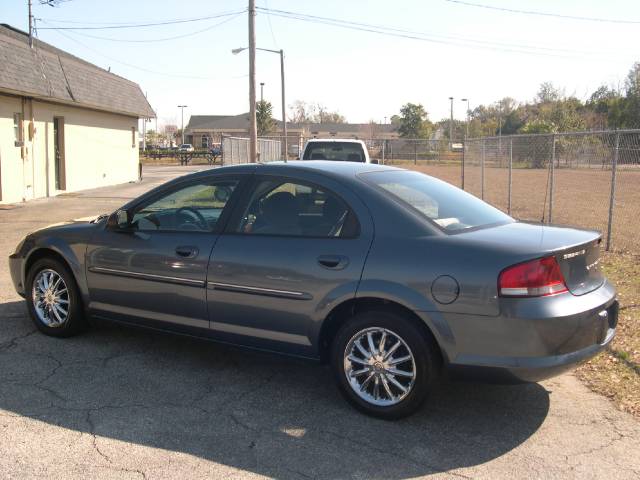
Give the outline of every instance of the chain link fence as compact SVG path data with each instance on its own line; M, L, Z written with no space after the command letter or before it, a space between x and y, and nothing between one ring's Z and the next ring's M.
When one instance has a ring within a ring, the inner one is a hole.
M250 158L249 138L233 137L224 137L222 140L222 164L227 165L251 163ZM257 147L259 162L270 162L282 160L282 146L281 141L272 139L258 138Z
M640 248L640 231L637 220L640 215L640 130L612 131L490 137L469 139L465 142L461 183L464 189L519 219L569 225L598 230L603 233L606 249L627 250Z

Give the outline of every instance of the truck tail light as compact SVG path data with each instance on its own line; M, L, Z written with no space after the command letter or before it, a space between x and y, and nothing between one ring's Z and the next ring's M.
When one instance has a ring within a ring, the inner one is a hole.
M555 257L551 256L511 266L502 271L499 276L498 283L499 296L510 297L531 297L552 295L564 292L568 290L562 273Z

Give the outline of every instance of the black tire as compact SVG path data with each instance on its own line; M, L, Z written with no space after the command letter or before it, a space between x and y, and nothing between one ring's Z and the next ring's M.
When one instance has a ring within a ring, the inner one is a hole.
M26 274L26 298L28 310L32 320L39 331L49 336L56 337L71 337L83 331L87 328L88 324L84 315L80 293L74 278L68 267L58 260L51 258L42 258L34 263ZM46 324L40 319L36 311L33 293L34 287L34 283L39 273L45 270L51 270L60 276L66 285L68 296L68 314L65 322L58 326L53 327Z
M333 340L331 347L331 365L336 381L341 392L348 402L358 410L368 415L388 420L393 420L409 416L418 410L425 400L439 374L441 362L437 345L430 334L417 326L413 322L394 312L386 311L367 311L355 315L340 328ZM415 369L413 384L404 398L394 405L378 405L369 402L357 394L352 387L345 371L345 351L353 338L362 332L376 327L387 330L399 337L409 348L414 360L410 367Z

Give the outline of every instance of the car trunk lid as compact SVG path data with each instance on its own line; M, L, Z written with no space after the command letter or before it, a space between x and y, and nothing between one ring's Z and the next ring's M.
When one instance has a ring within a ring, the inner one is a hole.
M564 250L556 254L556 259L564 276L567 287L574 295L581 295L589 292L597 288L603 283L604 277L601 270L600 263L600 248L601 238L581 245Z
M573 228L523 222L514 222L494 227L486 228L454 235L476 242L482 242L501 252L505 255L505 262L514 264L548 256L555 256L564 277L568 290L575 295L582 295L596 289L603 283L604 279L600 266L600 252L601 236L598 232Z

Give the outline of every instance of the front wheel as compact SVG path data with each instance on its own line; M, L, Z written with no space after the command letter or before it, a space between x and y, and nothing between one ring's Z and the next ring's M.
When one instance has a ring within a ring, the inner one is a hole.
M434 340L411 322L392 312L370 311L358 314L340 328L332 344L331 363L338 386L345 397L356 408L366 414L386 419L398 419L414 413L424 401L438 372L437 368L439 364L436 346Z
M27 302L30 315L36 327L43 333L50 336L61 337L68 337L76 334L86 328L86 321L83 315L79 291L72 274L65 265L55 259L45 258L35 262L28 272L26 280L27 290Z

